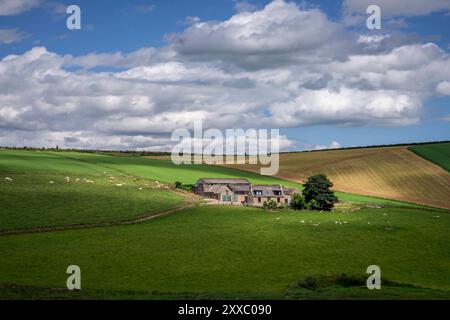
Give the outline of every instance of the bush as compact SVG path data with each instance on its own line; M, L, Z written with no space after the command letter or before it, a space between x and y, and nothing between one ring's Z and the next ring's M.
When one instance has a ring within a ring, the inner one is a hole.
M331 211L335 204L338 200L334 193L331 189L333 184L328 178L325 174L318 174L308 178L308 179L304 186L303 194L310 210L316 210Z
M295 210L302 210L306 208L307 206L305 199L301 194L294 194L292 198L291 204L291 208Z
M352 287L358 287L365 286L366 282L366 278L364 276L360 276L343 274L339 274L339 275L319 276L316 277L310 276L303 278L297 280L290 285L290 289L296 289L301 288L311 290L316 290L322 288L333 286Z
M180 183L182 182L176 181L175 184L175 188L180 189L187 191L192 192L194 185L190 184L185 184L187 185Z
M268 200L264 202L263 206L265 209L272 210L277 209L278 207L277 203L274 200L270 199L272 200Z
M315 199L313 199L308 202L307 206L309 210L314 210L319 211L321 210L318 203Z

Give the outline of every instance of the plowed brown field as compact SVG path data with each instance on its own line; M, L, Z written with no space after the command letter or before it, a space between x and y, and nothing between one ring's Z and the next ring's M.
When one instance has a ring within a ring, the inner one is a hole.
M292 153L280 155L280 168L278 177L299 182L304 181L308 176L318 173L326 173L333 182L335 190L417 203L450 209L450 174L440 167L416 155L405 147L382 147L380 148L371 148ZM258 165L232 165L231 167L259 172Z

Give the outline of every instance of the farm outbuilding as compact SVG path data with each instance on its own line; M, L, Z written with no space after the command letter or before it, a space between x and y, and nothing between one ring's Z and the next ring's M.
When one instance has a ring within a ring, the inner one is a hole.
M300 192L297 190L284 187L280 185L253 185L246 179L237 179L203 178L198 180L195 186L195 192L199 195L204 198L217 200L220 203L239 204L244 205L263 206L265 201L274 200L280 205L290 206L292 194Z

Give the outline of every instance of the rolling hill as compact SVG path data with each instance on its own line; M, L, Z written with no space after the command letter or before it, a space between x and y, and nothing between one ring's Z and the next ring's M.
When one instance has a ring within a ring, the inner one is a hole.
M280 169L277 177L302 183L308 176L318 173L326 173L334 183L334 189L340 191L386 198L450 209L450 174L441 167L417 155L404 146L386 147L334 150L311 152L288 153L280 155ZM449 153L450 144L441 144L438 159L443 163L449 163L450 159L446 157ZM230 167L259 172L259 166L246 164L247 165L231 165ZM421 149L427 146L420 146ZM437 154L436 150L433 154Z
M131 156L117 156L86 153L0 150L0 241L1 262L0 267L0 299L115 299L119 298L136 299L258 298L297 299L337 298L398 299L435 298L450 299L449 260L449 243L445 240L450 228L448 211L353 194L338 193L339 199L352 201L338 204L335 211L325 214L308 211L269 211L259 208L220 206L189 206L171 189L154 188L155 180L168 184L176 180L190 184L200 177L245 177L256 183L298 184L274 177L266 177L250 172L215 166L176 165L168 161ZM83 275L83 290L76 292L65 291L67 265L79 264ZM364 287L367 265L378 264L383 270L383 290L368 290ZM134 222L135 218L164 212L174 207L179 208L175 213L154 219ZM301 286L305 279L320 284L317 290ZM339 278L344 273L353 279L351 284ZM116 178L113 184L109 181L111 174ZM388 206L373 206L374 201ZM427 164L425 159L412 155ZM92 180L93 184L87 183L84 178ZM44 230L40 227L59 227ZM121 224L131 219L133 223ZM12 234L3 231L19 231ZM427 250L416 250L420 246Z

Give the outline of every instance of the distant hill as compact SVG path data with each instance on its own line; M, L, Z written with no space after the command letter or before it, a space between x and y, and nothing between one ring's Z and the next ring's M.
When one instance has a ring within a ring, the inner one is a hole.
M277 176L285 179L302 182L309 176L316 173L326 173L334 183L334 189L342 191L411 202L450 209L450 173L441 167L448 168L450 156L450 143L429 145L418 145L413 147L415 152L423 154L425 158L439 164L440 166L428 161L409 150L409 146L398 146L336 150L309 152L286 153L280 155L280 170ZM232 167L258 172L260 168L256 165L232 165Z

